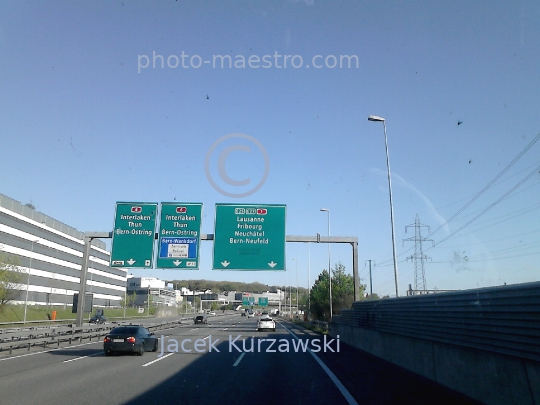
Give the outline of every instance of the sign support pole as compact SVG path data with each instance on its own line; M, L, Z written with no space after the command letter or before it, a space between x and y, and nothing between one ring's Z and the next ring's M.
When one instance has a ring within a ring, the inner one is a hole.
M88 268L88 262L90 254L91 248L91 243L92 239L99 238L112 238L112 232L86 232L84 238L84 247L82 260L80 281L78 301L77 306L76 327L82 327L84 315L84 311L86 290L86 284Z

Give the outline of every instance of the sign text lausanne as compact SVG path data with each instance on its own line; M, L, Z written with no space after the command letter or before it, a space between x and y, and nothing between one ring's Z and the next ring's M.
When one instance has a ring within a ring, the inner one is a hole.
M286 234L285 226L286 218L286 205L216 204L213 261L213 270L265 270L270 271L285 270L285 256Z

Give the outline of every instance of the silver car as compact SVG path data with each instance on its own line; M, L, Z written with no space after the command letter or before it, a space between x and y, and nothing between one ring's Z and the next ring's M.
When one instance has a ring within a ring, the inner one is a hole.
M261 317L258 322L257 326L257 330L260 331L267 329L265 330L270 330L275 331L276 329L276 323L272 318L268 317Z

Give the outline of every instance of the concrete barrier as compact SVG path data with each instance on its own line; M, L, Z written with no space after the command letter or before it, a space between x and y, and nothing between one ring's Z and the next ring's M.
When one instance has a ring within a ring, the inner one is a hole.
M354 303L352 309L343 311L340 316L335 316L330 325L330 337L340 336L340 340L487 404L540 404L540 282L519 286L484 289L447 294L432 294L440 297L411 297Z

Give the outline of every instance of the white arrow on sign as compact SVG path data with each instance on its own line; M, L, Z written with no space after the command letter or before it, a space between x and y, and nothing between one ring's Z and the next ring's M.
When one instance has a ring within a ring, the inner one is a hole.
M269 263L267 264L272 268L273 268L278 264L273 261L272 261Z
M131 259L126 262L130 265L133 265L136 261L132 259Z
M220 263L225 267L226 267L231 263L226 260Z
M176 264L174 265L179 266L182 262L183 261L179 261L178 259L174 261L173 264Z

